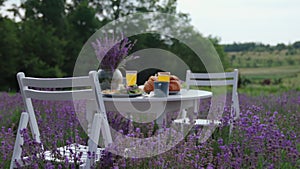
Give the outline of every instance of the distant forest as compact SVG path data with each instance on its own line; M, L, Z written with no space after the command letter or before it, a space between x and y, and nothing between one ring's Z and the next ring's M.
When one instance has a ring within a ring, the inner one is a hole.
M300 49L300 41L297 41L292 44L286 45L284 43L280 43L274 46L272 46L268 44L256 43L255 42L239 43L227 44L223 45L224 47L225 52L244 52L248 51L259 52L267 51L271 52L274 51L278 51L287 50L290 55L291 55L295 54L296 50L296 49Z

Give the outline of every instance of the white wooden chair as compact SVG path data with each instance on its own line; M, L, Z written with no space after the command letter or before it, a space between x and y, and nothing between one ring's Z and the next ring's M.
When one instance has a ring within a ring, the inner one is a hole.
M21 72L17 74L17 77L26 112L22 112L19 124L12 158L10 168L14 168L17 167L16 162L21 166L28 165L21 160L21 156L22 150L21 145L23 145L24 141L21 135L20 130L27 128L28 122L29 124L33 138L39 143L41 143L39 129L31 99L46 100L57 100L61 101L70 100L89 100L93 99L96 103L94 104L97 110L93 117L90 131L88 135L89 137L88 146L84 145L73 144L64 146L57 149L61 155L70 158L70 150L76 153L82 153L80 161L84 163L80 165L80 168L90 168L94 162L100 159L103 148L97 148L100 135L100 129L106 146L112 142L112 140L103 100L100 92L101 90L98 79L97 72L91 71L88 76L61 78L41 78L25 77L25 74ZM50 150L45 151L43 145L42 148L44 150L45 160L60 162L64 161L54 158L54 157ZM67 90L59 91L45 91L44 88L64 88ZM88 158L88 152L96 153L96 158ZM69 163L75 163L74 159L69 159ZM33 89L29 87L38 88L42 88L41 90ZM95 112L86 112L90 114Z
M217 73L193 73L189 70L187 70L186 75L186 80L187 90L192 86L232 86L232 88L231 119L235 120L239 118L239 114L240 112L238 94L237 90L238 80L238 71L236 68L233 72ZM194 125L208 126L211 125L220 125L221 123L222 122L218 119L194 119L193 124ZM181 118L174 120L174 123L185 124L190 124L190 120L186 117L186 110L182 110ZM198 113L198 106L195 106L195 108L194 113ZM230 123L230 135L231 133L232 127L232 123Z

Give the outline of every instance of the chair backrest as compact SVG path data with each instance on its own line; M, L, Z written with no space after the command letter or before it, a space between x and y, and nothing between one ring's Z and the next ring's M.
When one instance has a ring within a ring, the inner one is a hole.
M75 77L61 78L42 78L26 77L23 72L18 72L17 77L21 93L24 103L26 112L28 112L30 121L30 127L33 135L37 142L40 142L40 134L37 123L31 99L44 100L56 100L60 101L73 100L89 100L93 99L97 100L97 112L105 112L105 109L102 97L100 93L101 90L98 79L97 72L91 71L88 76ZM50 89L54 89L58 88L61 90L48 90Z
M215 73L193 73L189 70L187 70L186 74L186 78L187 88L190 88L190 86L224 86L231 85L236 88L237 88L238 76L238 71L236 68L233 72Z
M193 73L189 70L187 70L186 75L186 81L187 89L188 89L192 86L232 86L232 108L234 119L237 119L239 116L239 105L237 88L238 86L238 70L236 69L235 68L233 72L215 73Z

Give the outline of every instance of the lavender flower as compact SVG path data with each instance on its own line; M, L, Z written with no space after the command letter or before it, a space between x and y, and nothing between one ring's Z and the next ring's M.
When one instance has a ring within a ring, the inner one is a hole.
M132 42L126 37L121 33L121 38L117 37L115 37L113 33L111 38L110 39L107 35L105 38L97 38L95 42L92 42L92 46L94 49L97 58L100 62L100 68L103 69L107 70L111 70L112 72L119 67L125 65L120 65L121 63L125 63L125 61L138 58L135 56L128 56L129 52L135 44L137 42Z
M187 137L174 147L165 153L149 158L126 158L104 151L101 159L94 168L205 168L292 168L299 168L300 146L300 107L299 100L300 92L293 91L278 95L260 96L252 97L245 95L239 95L241 111L240 118L234 122L232 137L222 135L228 132L228 124L225 124L215 131L213 137L204 143L196 142L202 131L202 127L194 127ZM31 136L29 128L21 131L24 139L23 151L22 158L31 164L28 168L75 168L79 166L70 162L71 157L80 160L80 153L77 157L74 152L68 157L59 157L56 148L62 145L73 143L86 144L87 137L80 124L77 116L80 112L75 112L72 102L64 102L42 101L33 100L33 104L37 107L35 110L41 135L44 150ZM0 133L0 164L2 168L8 168L10 163L17 130L17 125L22 111L24 111L24 106L20 94L10 95L5 93L0 96L0 124L1 128ZM136 123L127 119L120 114L115 112L109 112L107 113L110 126L123 134L141 138L152 137L156 132L155 123L153 122L147 124L141 123ZM57 158L61 158L64 162L61 164L54 162L47 162L44 158L43 154L45 150L49 150L56 154ZM139 145L141 149L158 146L159 142L151 142L149 141ZM175 112L167 114L166 126L179 114ZM205 102L201 102L199 111L205 112L209 107L209 101ZM225 106L224 115L224 121L229 119L230 110ZM83 108L75 110L85 111L85 103L81 102L78 106ZM95 152L90 152L89 155L92 159ZM39 157L35 154L42 154ZM25 155L30 158L25 159Z

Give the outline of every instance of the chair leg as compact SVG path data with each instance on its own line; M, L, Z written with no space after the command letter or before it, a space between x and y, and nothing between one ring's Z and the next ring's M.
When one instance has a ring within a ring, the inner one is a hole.
M110 144L112 143L112 138L111 134L110 129L106 115L104 114L101 120L102 120L101 125L102 123L101 130L104 140L105 147L106 147Z
M14 149L10 166L10 169L14 168L15 166L15 160L17 160L21 159L21 155L22 151L21 145L23 145L24 141L22 137L21 138L21 133L20 133L22 129L27 128L27 127L29 120L29 116L27 112L23 112L21 115L19 124L17 134L15 143L14 148Z
M92 153L95 152L96 154L97 150L97 147L100 135L100 129L102 121L101 117L99 113L96 113L93 120L92 125L90 136L88 143L88 152ZM87 157L86 163L84 167L86 169L90 169L92 165L93 165L95 160L92 158Z

